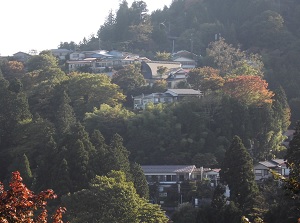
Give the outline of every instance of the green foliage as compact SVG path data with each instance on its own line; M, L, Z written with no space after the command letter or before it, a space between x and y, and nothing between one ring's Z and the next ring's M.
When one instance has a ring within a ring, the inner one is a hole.
M29 107L26 95L22 91L14 92L11 88L8 82L4 79L0 79L0 96L1 94L0 102L1 106L0 107L0 149L2 145L7 145L13 143L12 139L14 131L16 131L18 126L24 121L31 118L31 114L29 110Z
M136 88L143 86L146 82L141 72L140 64L135 64L133 65L129 65L125 67L125 68L118 71L112 78L112 82L118 85L126 93L131 91Z
M196 209L189 203L182 203L172 216L172 219L174 223L196 223L196 221L197 209Z
M140 197L145 199L148 200L149 198L149 189L147 181L143 171L140 165L136 163L132 163L131 166L131 170L134 186L136 190L137 194L139 194Z
M46 53L46 52L44 53L40 53L40 55L36 55L30 58L27 63L26 66L29 72L42 69L43 70L49 68L54 68L58 67L58 62L56 58L50 53Z
M295 194L299 194L300 190L300 122L297 122L297 124L295 128L295 132L293 135L293 139L290 141L286 156L287 163L290 169L290 171L288 183L290 188Z
M64 83L68 89L67 92L71 100L72 105L77 118L83 119L86 112L91 112L96 107L104 103L109 104L107 105L113 106L124 100L124 95L120 92L119 88L116 84L112 84L108 76L103 74L101 75L96 75L84 73L80 74L74 73L69 77L71 78Z
M128 180L132 180L132 176L130 171L129 154L128 150L124 147L123 143L123 139L120 135L116 134L114 134L110 142L110 145L107 158L109 160L110 166L109 170L114 170L121 171L125 173Z
M235 202L245 215L256 215L261 216L262 214L260 209L258 208L263 207L263 202L260 198L258 188L256 183L254 180L253 165L252 160L248 152L244 146L241 140L238 136L235 136L232 141L231 146L227 149L220 173L221 180L229 186L230 192L230 200ZM257 209L259 213L255 213L255 209Z
M231 200L236 201L242 205L244 204L244 200L248 196L244 195L257 189L254 180L254 174L252 170L253 165L251 157L242 143L241 139L237 136L235 136L230 146L226 151L225 156L222 167L221 173L221 177L222 181L229 185ZM247 192L240 189L243 188L243 183L248 185L248 180L250 184Z
M157 222L162 223L168 221L157 205L153 205L146 202L146 200L140 198L134 188L133 183L126 181L125 174L119 171L112 171L106 176L96 176L91 182L88 189L79 191L71 195L71 194L63 197L63 203L68 207L68 219L73 222L91 222L95 220L98 222L125 222L123 223L132 222Z
M110 139L116 132L120 135L125 135L127 129L126 128L126 124L127 120L134 116L134 113L122 107L120 104L113 107L110 106L106 104L101 104L99 109L95 108L94 107L94 111L91 113L86 113L84 120L85 125L87 130L89 131L93 131L94 129L98 129L104 136L106 139Z
M159 61L169 61L171 57L171 54L165 51L162 52L158 51L157 53L156 51L155 59Z
M12 172L19 171L22 176L24 183L28 185L29 188L31 188L33 177L30 167L30 164L28 159L26 155L27 154L22 154L24 155L20 157L16 157L13 162L8 169L10 169L7 171Z

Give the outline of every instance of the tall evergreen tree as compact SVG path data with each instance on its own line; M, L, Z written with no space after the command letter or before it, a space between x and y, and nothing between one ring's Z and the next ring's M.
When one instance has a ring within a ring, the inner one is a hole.
M61 134L63 134L69 131L71 126L75 124L76 123L76 119L75 114L72 107L70 105L70 99L66 92L64 90L61 96L60 103L56 115L56 124L57 132Z
M109 164L107 159L108 151L108 146L105 142L105 139L99 130L94 130L91 137L91 141L95 148L95 151L91 153L90 160L92 169L95 175L103 175L107 174L110 170L109 169Z
M52 182L53 188L59 195L66 194L71 191L72 185L70 177L69 168L67 160L64 157L61 161L61 162L54 170L52 174Z
M29 187L31 187L32 183L33 176L31 171L30 164L30 163L26 155L27 154L24 154L21 156L16 157L11 165L8 169L9 169L9 174L11 174L11 172L19 171L22 176L24 183Z
M220 176L222 181L229 186L230 192L230 200L236 203L241 210L243 214L247 215L251 214L258 215L261 213L255 213L254 209L260 212L258 203L259 201L261 206L263 203L260 199L259 194L258 187L254 179L253 165L251 156L247 151L241 140L238 136L234 136L230 147L226 150L224 159L222 165Z
M119 134L115 134L111 140L108 156L108 157L110 164L110 170L114 170L121 171L125 173L128 180L131 180L132 178L130 171L129 154L128 150L124 147L123 143L123 139Z
M149 199L149 189L146 178L145 177L144 173L140 165L136 163L132 163L131 166L131 171L133 179L134 186L136 190L140 197L147 199Z

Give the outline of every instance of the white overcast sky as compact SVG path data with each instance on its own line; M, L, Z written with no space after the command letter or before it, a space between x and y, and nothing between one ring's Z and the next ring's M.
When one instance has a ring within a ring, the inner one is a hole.
M0 55L3 56L11 55L19 51L28 53L32 49L39 51L47 49L56 49L60 42L68 42L73 41L78 44L84 37L88 38L92 34L96 34L111 9L115 12L118 8L121 0L34 0L6 0L1 2L0 15ZM173 0L144 0L147 4L148 8L150 12L158 9L162 9L165 5L169 7ZM134 0L127 0L129 8Z

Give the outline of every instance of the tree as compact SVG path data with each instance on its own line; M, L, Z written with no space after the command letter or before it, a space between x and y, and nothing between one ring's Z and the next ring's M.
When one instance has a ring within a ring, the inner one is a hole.
M104 104L101 104L99 109L94 107L94 111L90 113L86 113L84 120L85 125L88 131L91 132L95 129L99 130L104 137L104 138L109 139L116 133L120 135L125 135L126 131L127 131L126 124L129 119L134 116L134 113L128 110L121 106L121 104L114 106L110 106L106 104L102 103Z
M223 85L225 81L219 74L219 70L215 69L211 67L202 67L200 68L195 68L189 71L187 78L187 81L193 89L197 89L201 90L205 94L211 90L211 91L215 91L221 88Z
M5 79L9 80L9 81L14 79L15 78L21 79L22 77L25 73L24 67L23 63L16 61L4 61L1 66L1 68L3 75L5 78Z
M30 58L27 63L26 66L29 72L36 70L50 68L57 68L58 66L58 62L56 58L50 53L46 52L43 52L39 54L41 55L37 55Z
M149 189L147 181L143 171L140 165L134 162L134 163L131 164L131 172L133 180L133 182L137 192L141 198L143 198L147 200L149 199Z
M110 168L108 169L112 170L121 171L125 173L128 180L132 179L131 171L130 173L129 151L124 147L123 143L123 139L118 133L114 134L110 142L110 147L109 147L107 159L108 159L110 164Z
M14 92L12 88L10 87L9 82L2 78L0 81L0 96L1 94L0 102L1 106L0 107L0 146L8 143L12 144L13 142L12 138L19 125L26 120L28 121L31 117L31 112L30 114L27 98L24 92L20 91L21 92Z
M133 183L127 181L124 173L120 171L112 171L106 176L96 176L91 182L88 189L79 191L73 194L70 194L63 197L63 202L68 208L68 219L72 222L92 222L95 220L100 223L111 222L127 223L130 222L134 223L145 222L152 222L165 223L167 220L164 214L157 205L150 204L145 200L139 197L134 188Z
M262 79L258 76L236 76L238 77L228 78L224 84L223 89L224 93L230 96L247 105L255 104L256 105L271 104L273 100L272 98L274 95L273 91L268 90L268 83L264 80Z
M14 161L9 168L9 172L12 172L19 171L21 175L22 174L24 182L25 183L31 188L33 175L32 174L30 166L30 163L26 155L27 154L23 154L23 156L17 157L14 160Z
M80 74L76 73L73 73L70 79L65 82L64 83L71 101L72 106L76 115L77 119L82 120L86 112L92 112L94 108L104 103L113 106L124 100L125 96L121 93L118 85L112 83L109 77L106 74L98 75L84 73Z
M43 191L38 194L34 194L34 192L29 190L22 182L22 179L19 172L12 172L12 177L10 183L10 190L5 190L3 185L0 181L0 222L6 223L11 222L31 222L35 223L44 222L50 222L48 218L47 207L47 200L57 198L56 194L50 189ZM63 223L62 219L62 215L66 210L65 208L59 207L54 214L51 222L55 223Z
M299 194L300 192L300 123L298 120L296 127L295 126L295 131L293 135L293 139L290 141L289 146L287 150L286 158L288 165L290 169L289 178L288 182L291 189L295 194ZM297 198L300 199L300 197Z
M220 40L212 42L207 49L207 55L212 58L213 58L214 62L219 70L222 77L229 75L233 73L238 73L242 70L252 70L251 75L258 75L262 76L263 72L263 68L264 66L260 56L256 54L248 54L244 51L239 48L235 48L232 44L227 44L222 37ZM246 69L242 68L246 65Z
M253 219L258 216L262 215L260 208L263 207L263 203L260 198L258 188L254 178L253 166L252 159L243 144L241 140L238 136L234 136L232 142L230 146L226 151L224 159L222 165L220 173L221 181L228 185L230 190L230 200L236 203L244 215L252 215Z
M132 65L129 65L115 73L112 78L112 82L120 86L121 89L123 89L124 93L130 92L131 91L144 85L145 85L146 82L141 72L140 64L136 64Z
M171 58L171 53L166 52L164 51L162 52L158 51L157 53L156 51L155 59L161 61L169 61Z
M76 123L76 119L75 114L72 107L70 105L70 99L65 90L63 92L59 97L59 105L57 111L57 112L55 115L55 121L57 132L57 133L61 134L61 135L66 133L70 130L71 126L75 124ZM57 97L56 100L58 99Z
M196 223L197 209L196 209L191 205L193 204L187 203L183 203L179 206L178 210L176 210L172 216L172 219L174 223Z
M167 71L168 68L163 66L158 66L157 68L157 72L160 76L161 80L162 79L164 75Z

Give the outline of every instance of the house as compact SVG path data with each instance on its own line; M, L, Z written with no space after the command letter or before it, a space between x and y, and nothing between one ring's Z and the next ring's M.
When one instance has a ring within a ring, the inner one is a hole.
M179 62L180 63L182 68L185 69L192 69L196 67L197 63L194 59L192 59L185 57L177 57L173 58L174 63L175 62Z
M168 88L177 88L178 83L183 82L183 81L186 82L186 78L187 76L188 70L180 68L178 70L172 71L173 72L169 73L169 76L165 79L167 82Z
M75 71L79 69L80 67L84 67L84 66L88 67L92 70L95 70L96 69L96 65L97 59L95 58L85 58L87 59L77 60L70 60L66 62L68 64L69 72Z
M90 66L93 73L99 73L111 71L114 67L119 67L124 66L135 63L135 62L139 61L139 57L136 55L131 54L127 53L123 53L118 51L112 51L99 50L95 51L90 51L74 52L70 54L70 60L66 62L69 64L69 71L75 71L78 67L85 66ZM86 62L90 60L90 63Z
M194 165L142 165L141 168L143 169L150 191L152 187L152 191L157 191L157 194L152 194L151 200L155 203L159 203L165 207L170 205L170 200L174 199L174 194L180 195L181 200L182 198L182 191L183 185L181 184L185 181L201 181L205 179L209 179L212 187L218 186L219 178L219 173L220 169L216 169L204 168L202 167L198 168ZM196 197L194 201L194 206L198 205L198 200ZM201 199L200 203L203 204L205 203L205 199ZM177 202L182 203L182 201L176 201Z
M147 182L150 184L158 182L160 184L176 184L185 180L189 180L193 178L194 177L192 174L196 167L195 165L141 165L142 168L146 177Z
M151 86L152 86L155 81L165 79L169 77L169 74L181 68L181 64L179 62L163 61L142 61L141 64L141 72L143 75L147 83ZM158 71L159 67L165 67L166 69L167 70L163 73L159 73Z
M254 169L255 179L256 181L260 181L268 178L273 176L270 170L276 171L277 172L283 176L287 177L289 174L289 169L286 164L284 160L285 159L274 159L266 161L261 161L254 165Z
M14 60L25 63L26 62L32 57L31 55L23 52L18 52L14 54L13 55Z
M190 89L169 89L164 93L168 93L172 95L176 100L177 101L179 101L186 97L201 97L202 93L198 90Z
M173 193L180 194L181 192L181 183L184 181L194 179L192 174L196 167L195 165L141 165L142 168L150 189L151 188L156 188L153 190L159 192L151 197L151 199L154 203L158 203L164 205L167 200L168 196Z
M182 50L172 54L172 61L180 62L182 66L182 68L187 69L192 69L196 67L197 65L197 61L199 57L199 56L191 52L184 50Z
M50 50L52 54L52 55L58 58L60 59L58 60L66 60L68 55L71 53L72 53L72 51L67 49L52 49Z
M134 107L134 109L145 109L147 104L150 103L156 104L161 103L170 103L179 101L183 99L184 98L199 97L201 96L201 92L196 90L190 89L168 89L166 92L162 93L154 93L146 95L143 94L138 96L133 97L134 103L133 101Z
M82 52L74 52L70 54L70 59L71 61L78 60L82 60L86 58L84 53Z

